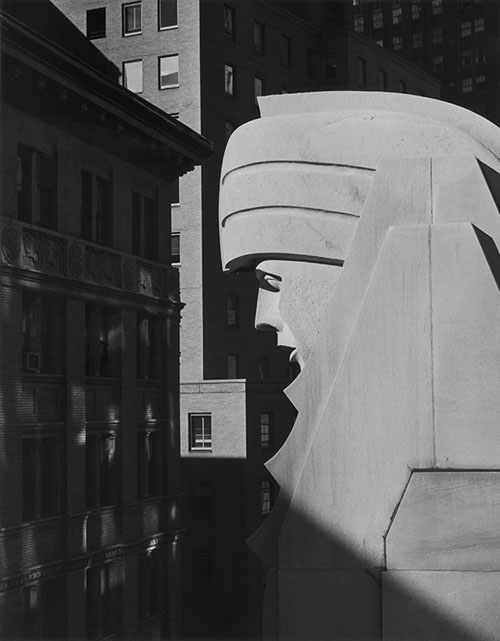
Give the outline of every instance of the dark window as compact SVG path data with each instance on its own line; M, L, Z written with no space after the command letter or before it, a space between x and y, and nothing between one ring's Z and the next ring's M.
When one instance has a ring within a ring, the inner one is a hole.
M261 513L264 517L268 515L271 509L271 483L267 480L263 480L261 483Z
M324 78L327 82L337 80L337 53L331 53L326 55L324 59Z
M411 8L412 20L419 20L421 16L422 7L420 2L412 2Z
M165 89L174 88L179 86L179 58L178 54L159 57L159 89Z
M139 34L142 32L142 11L141 2L136 2L123 5L122 6L123 36Z
M289 68L292 66L292 41L290 37L283 35L281 37L281 61L283 65Z
M387 91L387 73L385 70L379 69L378 72L378 81L379 89L383 91Z
M224 73L225 91L226 95L235 96L235 68L231 65L225 63L224 69Z
M224 4L224 33L230 38L234 39L235 35L235 13L234 8Z
M443 56L435 56L433 59L433 72L438 73L439 73L443 71Z
M155 200L138 193L132 191L132 253L153 261L158 259L158 224L157 205Z
M86 19L87 37L90 39L98 39L106 37L106 7L92 9L86 11Z
M180 233L171 233L171 260L172 264L180 264L181 260L180 249Z
M137 377L140 379L161 379L164 375L164 364L163 351L164 347L162 318L158 316L153 316L139 315L137 319Z
M23 639L36 639L40 640L55 639L63 639L67 638L65 627L65 618L66 596L63 578L56 578L23 588Z
M61 471L62 463L61 440L58 435L41 437L23 437L23 521L27 522L41 518L46 518L59 515L62 511L62 478Z
M269 380L269 356L265 354L258 355L258 376L261 381Z
M227 295L227 324L232 327L237 327L239 323L239 301L238 296L234 295Z
M231 353L227 355L227 375L229 379L234 379L239 377L239 355L237 354Z
M259 22L254 22L254 48L257 53L264 55L265 51L265 25Z
M57 162L54 158L31 147L19 143L17 153L17 174L16 178L17 200L17 215L20 220L55 230L57 226Z
M113 246L113 217L112 194L112 185L111 181L105 179L94 175L84 169L81 173L81 235L83 239L93 242L109 246Z
M365 59L358 57L357 62L357 84L362 87L366 88L367 82L367 64Z
M260 414L260 443L262 449L268 449L271 444L271 430L272 414L269 412L264 412Z
M113 308L102 307L92 304L86 304L85 340L86 346L86 375L94 377L116 377L118 373L118 355L119 351L118 320L117 312Z
M383 26L383 15L381 11L378 11L373 13L372 17L373 27L375 29L382 28Z
M212 433L211 414L189 414L189 444L190 450L212 450Z
M162 433L157 430L153 431L142 431L138 433L137 440L138 485L138 497L142 499L157 496L163 494L163 481L162 474L164 466L164 461L162 453Z
M23 295L23 317L22 322L23 344L23 371L35 374L57 374L63 372L63 344L62 336L63 328L62 305L60 300L54 298L35 295L24 290Z
M165 586L167 573L163 550L160 548L156 548L138 556L138 611L140 619L146 619L158 615L167 608L165 606L166 602Z
M119 570L116 563L106 563L105 565L88 568L86 574L87 610L87 639L100 639L120 632L120 624L122 613Z
M179 204L180 202L180 178L176 178L171 184L171 204Z
M263 79L256 76L254 79L254 95L256 105L257 103L257 98L260 96L264 95L264 81Z
M158 24L160 30L178 26L177 5L177 0L158 0Z
M87 500L87 506L91 508L103 506L112 505L117 502L117 469L116 434L112 433L87 433L86 442Z

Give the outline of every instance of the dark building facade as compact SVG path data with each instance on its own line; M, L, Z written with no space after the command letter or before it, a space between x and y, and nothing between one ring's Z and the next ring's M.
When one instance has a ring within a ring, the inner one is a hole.
M498 104L500 97L500 81L498 70L500 55L500 4L494 0L429 0L396 2L386 1L357 0L345 4L350 16L349 22L356 31L367 36L385 49L393 52L440 80L442 84L442 99L463 106L484 116L496 123L500 123Z
M212 151L209 143L186 127L117 85L118 71L48 0L3 2L0 14L2 64L0 262L1 363L0 394L0 635L2 639L101 638L175 638L178 634L181 616L180 551L182 534L179 435L179 320L181 308L177 269L171 266L170 245L172 183Z
M172 243L174 262L179 263L182 300L185 304L181 322L181 454L186 503L186 534L183 558L185 590L184 631L187 637L259 637L265 572L244 543L266 517L277 491L263 464L281 447L293 424L295 411L282 392L297 373L286 352L276 350L275 334L255 331L254 320L257 289L254 274L235 276L221 273L218 234L218 199L220 167L225 143L235 128L259 116L257 97L262 94L339 89L373 89L414 92L439 97L439 82L396 55L381 48L346 26L343 3L247 0L150 0L117 2L108 0L56 0L56 4L121 70L121 83L213 141L217 151L198 169L181 178L172 213Z

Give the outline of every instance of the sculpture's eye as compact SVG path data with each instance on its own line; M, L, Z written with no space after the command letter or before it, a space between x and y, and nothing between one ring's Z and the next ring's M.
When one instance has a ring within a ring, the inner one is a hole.
M273 291L279 292L280 291L281 279L278 277L270 274L266 274L265 276L264 274L264 280L268 287L267 288L272 290Z

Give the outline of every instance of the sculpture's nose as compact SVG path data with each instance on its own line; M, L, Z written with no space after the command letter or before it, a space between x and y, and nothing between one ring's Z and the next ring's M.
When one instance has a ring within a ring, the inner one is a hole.
M283 322L279 310L279 292L268 291L263 289L259 289L257 301L255 321L255 328L258 330L270 330L280 332L283 328Z

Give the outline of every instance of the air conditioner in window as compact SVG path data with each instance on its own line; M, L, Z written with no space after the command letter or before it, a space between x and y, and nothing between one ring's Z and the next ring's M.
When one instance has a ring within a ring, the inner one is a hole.
M40 373L40 354L38 353L30 352L26 354L26 369L31 372L36 373Z

